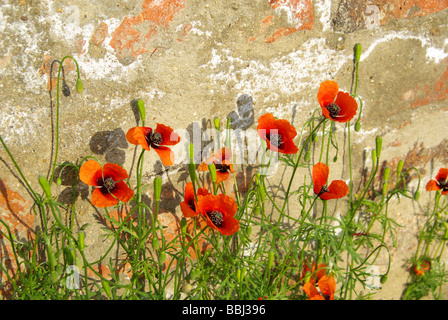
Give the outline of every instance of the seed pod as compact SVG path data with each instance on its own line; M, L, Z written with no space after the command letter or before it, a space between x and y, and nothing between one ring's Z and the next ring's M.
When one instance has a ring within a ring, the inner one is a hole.
M78 94L79 92L79 94L83 92L83 84L81 78L77 78L76 85L76 90Z
M52 197L50 186L47 180L44 176L39 176L38 181L42 188L45 194L48 199L51 199Z
M139 99L137 102L137 106L140 116L140 117L143 122L145 121L145 117L146 113L144 102L142 99Z

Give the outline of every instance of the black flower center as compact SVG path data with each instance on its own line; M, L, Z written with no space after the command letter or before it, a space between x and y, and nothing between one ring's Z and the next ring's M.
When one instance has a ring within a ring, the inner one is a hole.
M216 227L220 228L222 227L223 219L223 215L221 212L217 211L212 211L214 212L207 212L207 215Z
M222 173L225 173L229 171L230 170L230 166L225 164L215 164L215 166L216 170Z
M320 196L324 193L330 192L329 191L328 187L324 185L324 187L323 185L318 195L316 196Z
M101 192L106 195L107 194L112 193L115 189L116 187L115 182L112 177L107 177L103 179L101 178L99 178L97 182L98 185L101 186Z
M194 211L196 211L195 203L193 198L189 200L188 201L187 203L190 208Z
M441 190L443 191L447 191L448 189L448 179L444 179L446 180L438 180L437 183Z
M281 135L277 133L272 133L274 134L270 134L268 138L271 144L278 148L283 144L282 140L282 136Z
M326 107L326 108L329 112L331 118L335 119L335 118L339 117L340 112L341 110L340 108L337 104L333 103L332 103L324 107Z
M154 146L159 146L162 142L162 134L159 132L153 132L155 133L150 132L146 135L146 139L148 143L148 145Z

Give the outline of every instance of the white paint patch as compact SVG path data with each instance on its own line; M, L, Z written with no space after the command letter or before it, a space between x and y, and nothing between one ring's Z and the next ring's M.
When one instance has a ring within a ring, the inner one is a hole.
M256 60L246 60L232 56L229 49L212 49L212 56L209 62L200 67L206 69L217 69L221 70L208 76L209 82L202 84L207 85L211 84L221 86L224 90L230 82L236 91L247 93L255 98L260 95L266 96L266 92L276 93L271 97L283 97L301 93L307 90L317 92L320 83L330 78L351 58L343 52L330 49L326 46L324 38L309 39L299 49L265 64Z
M428 61L432 61L438 63L447 57L448 57L448 39L446 39L442 48L436 47L431 45L432 40L428 38L421 35L415 35L411 34L407 31L398 32L394 31L385 34L384 32L380 31L379 37L369 45L369 47L362 53L360 61L364 61L379 44L387 42L398 39L403 40L408 40L413 39L418 40L422 43L422 47L426 49L426 57Z
M326 32L331 30L331 9L332 1L330 0L323 0L319 1L313 2L320 18L319 19L322 24L322 32Z

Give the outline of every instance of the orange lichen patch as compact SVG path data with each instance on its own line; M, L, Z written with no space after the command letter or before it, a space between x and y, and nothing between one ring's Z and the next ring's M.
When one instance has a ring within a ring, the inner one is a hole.
M448 8L448 0L396 0L392 1L388 0L383 0L375 3L377 5L385 12L387 21L392 17L400 19L401 18L411 18L419 16L424 16L430 14L435 13Z
M108 26L105 22L101 22L94 32L91 38L91 43L97 46L101 46L108 34Z
M45 55L43 59L42 65L38 71L41 76L46 75L48 79L47 86L47 91L50 91L50 89L55 89L57 86L57 78L59 66L59 63L54 63L51 77L51 84L50 81L50 75L51 65L54 59L51 55ZM68 74L75 69L74 63L71 58L65 59L63 64L65 76L67 79ZM62 77L62 70L61 72L61 79Z
M445 100L448 99L448 66L445 71L435 84L429 85L427 84L422 87L418 86L412 90L412 98L407 101L411 101L410 108L417 108L423 106L427 104ZM448 57L440 63L448 63Z
M286 11L293 19L294 27L281 27L278 29L264 40L267 43L271 43L282 37L293 33L297 31L306 30L312 30L314 24L314 20L313 5L311 0L269 0L272 9L276 11Z
M35 215L30 211L31 207L31 202L25 199L17 192L10 189L5 180L0 180L0 217L8 226L12 234L18 239L23 240L25 237L28 241L34 239L34 233L33 228L35 219ZM0 259L2 259L7 270L10 274L10 276L14 276L17 269L17 265L10 242L4 237L0 237ZM5 283L7 280L7 275L0 272L0 282ZM0 230L7 235L7 230L3 224L0 224Z
M144 53L150 52L147 47L150 39L156 34L159 27L166 27L172 21L174 17L180 10L184 8L186 4L186 0L161 0L157 1L151 0L145 0L142 6L144 10L136 16L130 17L125 17L120 25L111 34L112 38L109 44L113 48L118 59L126 58L130 56L135 58ZM136 27L144 25L148 30L146 33L141 33ZM149 28L145 25L149 23Z

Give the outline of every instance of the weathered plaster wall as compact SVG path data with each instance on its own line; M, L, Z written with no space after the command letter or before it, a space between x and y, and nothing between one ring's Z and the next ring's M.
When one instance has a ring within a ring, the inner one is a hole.
M400 159L405 159L405 167L415 166L421 171L424 183L448 162L448 137L445 129L448 118L448 18L448 0L378 0L241 0L237 1L157 0L111 0L107 1L79 0L0 0L0 133L28 179L37 187L37 176L48 172L52 147L52 111L49 94L51 62L70 54L78 60L84 84L84 93L61 98L60 138L62 142L58 160L74 162L88 155L94 155L106 162L116 162L130 169L135 149L127 143L124 134L137 123L131 102L141 97L147 105L147 121L164 123L179 131L190 132L202 127L213 117L232 117L234 127L255 130L257 118L268 111L279 117L293 120L298 129L318 106L316 96L319 85L323 80L336 80L344 91L351 91L354 43L361 43L363 48L360 67L358 92L364 103L361 132L353 132L357 177L369 160L363 163L363 152L374 147L374 136L383 135L383 159L394 168ZM0 214L8 219L23 234L32 228L34 217L29 216L30 198L12 169L4 150L0 147ZM178 162L164 174L164 195L172 198L165 206L166 212L181 214L178 205L181 199L186 139L175 149ZM405 262L403 251L412 253L416 244L415 233L422 218L418 209L409 205L405 211L395 212L397 220L407 228L400 234L400 248L395 251L397 266ZM400 280L387 283L382 297L399 299L406 277L398 267L392 272ZM91 220L92 207L82 199L89 196L86 188L77 202L79 226ZM149 179L162 172L156 153L149 153L144 175ZM65 64L65 72L73 93L76 70L72 62ZM102 243L97 237L100 228L91 227L87 241L101 249ZM69 195L70 188L64 184L54 191ZM422 192L422 201L429 201L430 196ZM253 119L244 115L253 111ZM51 95L55 104L55 90ZM410 186L417 186L414 178ZM53 71L53 89L56 84Z

